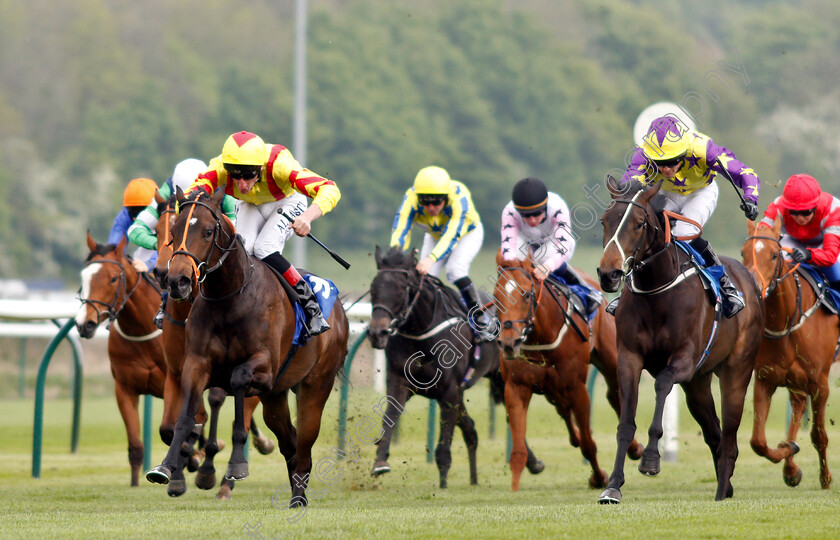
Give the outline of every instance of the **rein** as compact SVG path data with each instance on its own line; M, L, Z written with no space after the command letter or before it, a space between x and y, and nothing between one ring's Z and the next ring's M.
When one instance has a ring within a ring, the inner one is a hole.
M418 283L417 291L411 299L410 297L411 286L407 287L400 307L395 309L401 313L397 314L384 304L372 304L372 311L380 310L384 311L391 317L391 321L389 325L389 331L390 335L395 334L399 328L405 324L412 313L422 293L422 288L427 274L422 274ZM384 268L379 270L380 273L391 272L405 274L410 280L411 274L409 270L401 268ZM403 304L407 304L404 309Z

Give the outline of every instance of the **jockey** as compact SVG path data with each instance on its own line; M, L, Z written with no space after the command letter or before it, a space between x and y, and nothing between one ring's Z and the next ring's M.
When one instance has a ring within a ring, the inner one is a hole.
M512 194L512 199L504 208L502 212L501 244L502 258L506 260L522 260L529 257L534 264L532 272L533 278L541 284L548 275L555 274L563 278L567 284L580 285L588 290L586 313L588 318L596 311L602 300L602 294L587 283L568 263L574 253L575 241L571 232L570 214L566 202L556 193L548 192L544 183L538 178L524 178L515 184Z
M135 178L129 182L124 191L123 200L123 208L114 219L107 243L117 245L123 237L127 237L127 231L144 208L154 201L154 194L157 186L153 179L146 178ZM148 249L137 243L139 247L132 253L132 266L139 272L146 272L155 264L157 256L157 249Z
M840 199L822 191L817 180L807 174L796 174L787 179L781 196L775 199L767 208L758 227L772 227L776 219L781 219L783 227L780 243L783 247L792 248L790 258L797 262L806 262L813 265L827 280L831 288L840 290Z
M437 276L445 264L448 280L458 288L468 309L470 322L480 341L492 341L496 339L495 324L481 306L478 293L468 274L471 263L480 250L483 240L483 227L469 191L463 183L452 179L446 170L435 165L420 169L412 186L406 191L402 204L394 219L390 246L408 250L412 225L416 222L426 230L417 268L418 273Z
M143 248L157 251L156 227L160 216L158 212L157 203L153 200L137 217L129 228L127 234L130 241ZM176 187L185 192L200 173L207 169L207 164L198 159L190 158L177 163L171 177L159 187L158 191L163 198L168 200L171 194L176 192ZM225 214L235 223L235 199L226 196L222 204L222 208ZM163 291L160 308L153 320L157 327L161 329L168 295L168 291Z
M230 136L223 145L222 154L211 160L209 168L196 179L189 190L202 189L211 194L221 186L227 195L237 198L236 217L237 232L243 239L246 251L276 269L300 297L300 302L307 317L307 328L311 337L330 329L322 313L312 290L293 265L280 253L293 232L299 236L306 236L311 230L311 222L333 209L341 197L339 189L334 182L318 175L300 165L286 147L276 144L267 144L255 134L242 131ZM280 209L295 219L291 224L280 213ZM307 206L307 197L313 197L312 205Z
M714 143L708 136L690 129L683 123L671 116L664 116L653 120L640 148L636 149L621 181L637 181L647 185L662 181L662 187L658 197L663 209L680 214L696 222L702 227L714 211L718 196L718 188L714 180L718 174L722 174L744 190L744 200L740 205L748 219L753 220L758 216L757 202L759 195L760 181L755 171L739 161L731 151ZM720 279L723 296L723 313L727 318L734 317L745 305L741 295L725 271ZM721 265L721 261L704 238L699 237L689 242L705 259L715 265ZM687 236L698 232L695 226L679 220L672 228L673 236ZM617 303L617 298L607 308L607 312L614 313Z

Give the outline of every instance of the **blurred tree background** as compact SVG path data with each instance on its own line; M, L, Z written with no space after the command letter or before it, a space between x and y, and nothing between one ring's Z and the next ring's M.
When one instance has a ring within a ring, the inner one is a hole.
M653 102L667 100L682 104L697 117L699 128L757 170L763 181L762 207L780 193L780 183L792 173L807 171L840 196L840 26L840 4L827 0L716 0L690 4L676 0L423 0L309 0L308 51L308 150L305 166L338 182L344 197L332 215L316 223L315 234L337 249L369 249L388 240L394 212L418 168L437 163L470 187L486 228L485 248L496 249L499 215L514 182L524 176L539 176L571 204L584 203L601 210L582 188L601 184L607 172L621 168L632 145L632 126L639 112ZM61 277L74 286L85 253L85 230L104 242L127 181L141 175L164 181L176 163L187 157L213 158L230 132L249 129L270 142L292 146L294 1L80 0L0 0L0 193L5 203L0 216L0 277ZM725 253L736 254L746 232L733 189L721 184L721 199L706 236ZM600 226L587 227L582 212L577 223L583 243L600 244Z

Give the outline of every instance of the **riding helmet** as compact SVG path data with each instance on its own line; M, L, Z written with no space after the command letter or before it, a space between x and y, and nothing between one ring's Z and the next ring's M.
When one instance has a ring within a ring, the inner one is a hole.
M781 200L782 205L789 210L809 210L817 206L821 193L821 189L819 184L816 179L809 175L805 174L797 174L788 178L783 189L783 194Z
M265 165L268 157L267 148L263 140L258 136L253 133L243 131L233 134L227 139L223 146L221 160L224 165L236 165L261 166Z
M652 161L670 161L685 155L690 145L693 133L683 122L672 116L664 116L653 120L646 135L643 139L642 148L645 155Z
M548 199L548 194L546 186L540 179L529 177L521 180L516 183L513 189L512 198L514 206L518 212L528 214L537 213L545 209Z
M419 195L443 195L448 194L450 190L451 180L450 176L446 170L440 167L434 166L429 166L420 170L416 175L413 186L415 192Z

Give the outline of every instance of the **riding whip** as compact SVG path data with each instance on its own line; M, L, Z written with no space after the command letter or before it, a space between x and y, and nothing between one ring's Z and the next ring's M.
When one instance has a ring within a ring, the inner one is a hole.
M337 262L346 269L350 269L350 264L339 255L335 252L330 249L310 233L305 235L314 241L314 242L322 248ZM281 208L277 210L277 213L281 215L290 222L290 224L294 222L294 217L289 215Z

